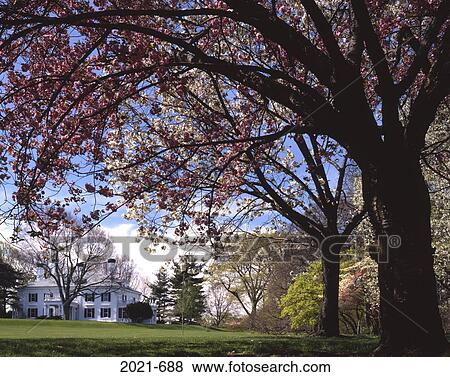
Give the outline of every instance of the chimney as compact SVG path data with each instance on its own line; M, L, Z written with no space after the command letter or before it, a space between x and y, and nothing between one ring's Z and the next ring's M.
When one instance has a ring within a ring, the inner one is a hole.
M55 274L56 272L56 268L57 270L58 263L57 259L52 259L50 263L48 265L48 269L49 269L51 274Z
M39 281L44 279L45 271L42 263L37 263L36 268L36 280Z
M111 258L107 260L107 274L111 277L109 278L113 278L114 276L115 271L116 267L116 259L112 258Z

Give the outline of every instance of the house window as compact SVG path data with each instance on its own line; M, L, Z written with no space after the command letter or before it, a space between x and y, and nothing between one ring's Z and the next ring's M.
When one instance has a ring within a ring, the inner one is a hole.
M47 300L52 299L53 297L53 293L44 293L44 301Z
M38 294L36 293L29 293L29 302L37 302L38 300Z
M95 300L95 296L94 293L88 293L84 295L86 303L87 302L93 302Z
M102 293L101 296L101 301L106 302L104 301L108 302L111 301L111 295L108 291L108 293Z
M84 317L87 318L94 318L95 316L95 309L93 308L85 308L84 311Z
M123 293L122 297L122 301L125 302L127 301L127 295L124 295Z
M101 308L101 318L110 318L111 316L111 308Z
M124 307L120 307L118 310L118 318L121 319L127 318L126 312L126 308Z
M28 318L34 318L38 316L38 309L36 308L28 308Z

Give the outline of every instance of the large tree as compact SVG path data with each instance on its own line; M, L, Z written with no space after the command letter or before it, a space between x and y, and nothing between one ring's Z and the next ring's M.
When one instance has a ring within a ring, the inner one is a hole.
M127 187L122 194L123 203L133 203L131 217L152 202L161 209L184 208L192 197L190 187L205 188L214 203L206 213L210 215L241 187L241 178L251 169L259 180L256 189L262 186L273 194L268 199L308 227L314 228L315 224L290 211L290 201L280 201L270 185L264 184L260 163L265 153L283 142L303 143L304 137L330 137L346 150L362 171L364 200L377 236L401 236L401 246L391 250L383 237L380 242L379 272L381 327L380 354L437 353L448 347L438 312L431 240L429 193L420 169L420 157L428 130L438 108L448 95L450 32L447 23L450 1L415 1L261 1L243 0L170 2L74 1L68 3L38 1L1 3L2 63L5 79L2 90L2 142L12 160L14 181L18 186L14 207L22 216L32 221L37 204L49 195L44 188L67 183L71 198L79 201L83 190L110 198L113 190L97 183L112 170L116 172L117 184ZM200 115L197 122L186 122L173 111L165 112L164 103L173 97L195 107ZM77 187L67 171L78 174L95 173L95 180L83 188ZM154 116L161 113L171 120L169 128ZM123 137L129 131L135 136L125 145ZM109 160L107 170L91 169ZM96 222L102 213L95 209L90 216ZM112 146L117 151L108 157L103 153ZM193 216L198 223L205 225L204 216ZM399 118L399 109L407 109L406 117ZM113 162L129 161L128 169ZM204 100L213 94L218 99L210 103ZM145 165L145 181L138 166ZM107 210L118 208L115 204L107 203ZM214 117L202 122L203 113ZM327 195L326 204L336 205ZM195 199L190 209L200 207Z
M43 225L39 231L32 230L34 237L27 236L19 244L21 250L18 257L35 271L39 268L43 269L44 276L56 284L63 307L64 319L71 319L71 303L79 296L86 293L92 293L98 296L106 291L111 291L119 287L118 282L128 284L135 273L134 266L128 258L113 258L113 249L112 244L103 230L96 228L85 234L79 222L75 218L65 215L62 220L55 225L51 219L43 220Z

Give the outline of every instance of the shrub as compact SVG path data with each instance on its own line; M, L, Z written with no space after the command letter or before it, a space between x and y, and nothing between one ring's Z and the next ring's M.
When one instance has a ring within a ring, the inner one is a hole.
M149 319L153 317L153 311L151 307L148 303L141 302L137 302L137 303L128 304L126 308L126 314L128 318L132 320L132 322L142 322L146 319Z
M290 318L292 329L304 329L309 331L313 331L317 330L319 323L321 305L323 297L323 287L321 265L321 261L315 261L311 263L306 271L298 276L294 282L289 288L286 294L281 299L281 316Z

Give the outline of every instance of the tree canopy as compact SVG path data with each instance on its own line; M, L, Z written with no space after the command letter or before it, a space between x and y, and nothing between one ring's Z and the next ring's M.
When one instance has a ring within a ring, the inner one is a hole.
M309 169L320 169L319 156L330 152L315 135L330 136L348 150L361 167L377 163L387 147L405 136L404 145L416 154L424 144L424 136L448 87L447 55L449 32L444 30L449 6L447 1L425 3L397 1L390 5L375 1L328 2L300 1L289 2L215 1L128 3L103 1L89 2L80 0L69 3L33 1L26 4L5 2L1 5L2 35L2 138L6 154L14 160L12 173L17 184L16 203L33 210L50 195L42 189L68 184L68 200L81 201L86 193L107 197L106 210L113 210L122 204L108 200L117 190L99 181L113 171L126 204L133 203L130 217L145 218L150 207L171 210L186 207L193 192L202 189L210 191L200 199L221 205L233 193L250 168L256 177L272 159L271 169L283 169L276 162L292 158L288 150L279 151L281 142L291 135L304 151ZM300 179L294 184L319 199L322 206L337 203L324 172L318 171L312 187ZM71 174L87 175L93 165L107 166L95 175L96 181L77 186ZM402 126L396 113L399 100L411 109ZM297 221L312 229L319 225L295 213ZM280 200L269 192L268 196L278 208L295 198ZM95 209L87 216L96 221L103 213ZM267 171L263 179L269 184L275 178ZM247 188L261 198L260 187ZM306 146L315 147L313 155L306 151ZM204 217L191 209L190 215Z

